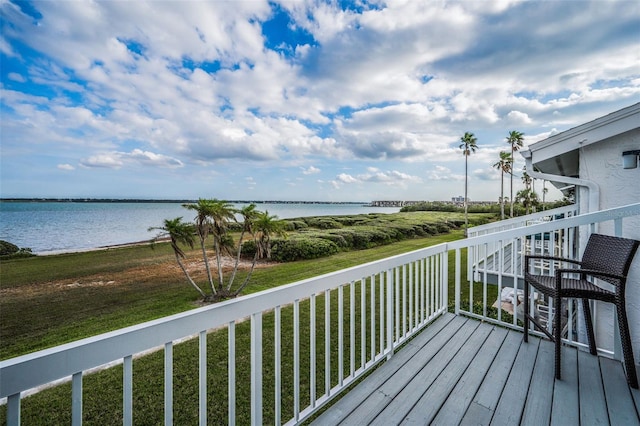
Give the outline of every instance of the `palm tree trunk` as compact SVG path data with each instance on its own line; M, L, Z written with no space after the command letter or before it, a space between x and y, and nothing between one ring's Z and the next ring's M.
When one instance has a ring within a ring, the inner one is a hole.
M220 245L218 239L214 237L214 240L216 255L218 271L218 275L219 283L218 287L221 291L223 287L223 274L221 262L221 258L222 254L220 249Z
M511 174L510 181L510 217L513 218L514 216L513 192L513 172L514 160L513 155L514 157L514 147L512 143L511 150L511 171L510 176Z
M229 282L227 286L227 290L228 292L231 288L237 272L239 266L241 254L241 250L243 237L245 232L243 228L243 230L241 233L239 238L237 252L236 259L233 271L229 280Z
M200 238L200 239L202 254L205 265L207 275L210 287L212 291L212 294L216 294L215 286L214 286L212 274L211 272L207 254L206 253L205 243L205 239L201 237Z
M468 190L468 155L465 155L465 190L464 199L465 221L465 238L468 234L468 196L467 198Z
M190 276L188 272L180 259L180 257L177 252L175 254L177 262L185 275L188 281L198 292L202 297L204 299L206 298L206 294L200 288L193 280Z
M258 255L258 251L256 250L250 270L247 276L242 284L233 294L234 297L239 295L241 291L245 288L249 281L254 270L255 265L257 261Z
M505 220L504 203L504 170L501 170L501 195L500 199L501 215L501 220Z

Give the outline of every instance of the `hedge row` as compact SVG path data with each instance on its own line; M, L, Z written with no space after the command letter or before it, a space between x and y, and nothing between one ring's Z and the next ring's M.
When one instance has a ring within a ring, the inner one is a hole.
M431 236L446 233L453 229L457 229L464 224L464 220L451 220L440 222L411 223L408 221L392 220L374 215L356 215L358 216L316 217L286 220L289 236L285 238L273 238L272 243L272 259L277 261L284 262L315 258L332 255L340 251L359 250L387 244L411 238ZM252 256L255 252L255 244L251 241L243 243L243 255Z

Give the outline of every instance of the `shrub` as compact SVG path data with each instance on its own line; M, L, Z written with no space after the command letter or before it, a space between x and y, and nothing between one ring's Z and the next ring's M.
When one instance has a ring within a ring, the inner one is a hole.
M332 217L310 217L305 220L309 227L320 229L339 229L343 227L343 225Z
M277 261L284 262L317 258L334 254L339 252L339 248L336 244L329 240L315 237L306 237L304 238L280 239L272 241L272 259Z
M292 220L285 220L285 231L289 231L289 232L308 228L308 224L303 220L299 219L294 219Z
M350 248L351 244L344 238L344 236L334 233L325 233L321 234L317 234L317 238L320 238L328 240L332 242L341 248Z
M19 251L19 247L7 241L1 240L0 241L0 255L9 255L17 253Z
M4 240L0 240L0 259L9 259L29 257L35 256L32 252L30 248L20 248L14 244Z

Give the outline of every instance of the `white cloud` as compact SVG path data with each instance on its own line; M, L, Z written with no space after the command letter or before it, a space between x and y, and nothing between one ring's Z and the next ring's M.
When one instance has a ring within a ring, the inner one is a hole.
M69 164L58 164L57 167L58 169L67 171L71 171L75 170L75 167Z
M476 133L480 149L468 161L473 170L483 170L494 163L508 130L515 128L526 133L527 143L544 138L553 128L562 131L637 101L640 91L639 11L632 2L527 2L513 1L477 2L389 2L373 6L358 2L359 8L341 8L339 2L245 2L34 2L41 17L26 16L14 3L0 2L4 22L0 51L17 66L2 83L3 123L3 153L21 159L45 150L61 164L75 161L82 166L132 170L145 165L139 179L153 167L185 169L187 165L224 173L250 164L269 170L286 170L292 174L317 174L321 170L308 164L323 164L323 173L347 164L361 171L364 163L377 165L361 174L340 174L331 182L335 185L415 185L423 179L458 182L463 177L457 141L466 130ZM261 25L280 9L290 14L290 29L306 31L304 43L272 50Z
M133 166L138 165L165 168L180 168L184 165L180 160L164 155L138 149L135 149L128 153L124 152L114 152L98 154L85 159L81 160L80 164L85 167L92 168L106 168L119 169L127 164Z
M308 175L320 173L321 170L320 169L313 166L309 166L311 167L305 168L307 169L301 168L304 175Z
M23 83L27 81L25 77L23 75L13 72L9 72L7 76L9 79L10 80L15 81L21 83Z

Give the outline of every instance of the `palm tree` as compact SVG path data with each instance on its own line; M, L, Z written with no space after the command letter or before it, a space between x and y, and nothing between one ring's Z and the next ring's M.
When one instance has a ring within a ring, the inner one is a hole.
M494 164L493 167L501 171L501 189L500 202L501 216L501 220L505 220L504 203L504 173L511 173L511 167L512 161L511 156L508 152L502 151L499 154L499 161Z
M244 236L248 233L252 236L254 235L254 223L261 213L256 208L256 206L253 202L251 205L245 206L237 212L243 217L243 226L240 235L236 251L236 258L235 265L226 290L230 290L234 281L240 261ZM255 258L254 263L255 265Z
M473 134L469 132L465 132L464 136L460 138L460 143L459 148L462 149L462 152L465 157L465 190L464 199L465 221L465 236L467 235L468 223L468 156L472 154L477 148L477 140Z
M182 204L185 208L196 211L195 224L196 222L196 229L199 237L203 260L204 262L207 275L212 294L216 295L216 292L205 246L206 240L211 230L212 226L209 216L213 205L211 200L203 199L199 199L196 204Z
M211 222L211 231L213 236L218 270L218 285L221 290L223 286L223 273L221 260L224 253L231 251L232 241L227 233L230 221L236 221L235 215L236 211L232 204L223 200L213 199L209 200L210 206L208 213L208 217Z
M263 212L257 212L253 222L254 230L254 240L256 249L250 270L242 285L232 294L236 296L242 291L249 281L258 258L265 258L269 259L271 256L271 236L282 236L286 235L284 228L284 222L280 220L274 215L269 215L268 211Z
M514 153L522 147L523 147L524 133L513 130L514 131L510 131L506 141L511 147L511 158L512 164L514 160ZM510 191L510 217L514 217L514 206L513 199L514 201L513 192L513 173L511 174ZM510 167L513 169L513 163Z
M521 203L525 208L527 216L531 208L537 206L539 203L538 196L531 188L526 188L517 192L516 198L516 202Z
M192 248L194 247L194 235L196 231L193 224L182 222L182 216L174 219L165 219L163 227L153 227L149 228L150 231L155 230L163 231L152 240L155 242L161 237L169 236L171 247L173 250L178 264L185 275L188 281L205 300L207 296L203 290L198 286L190 276L182 261L186 256L179 244L187 245Z

